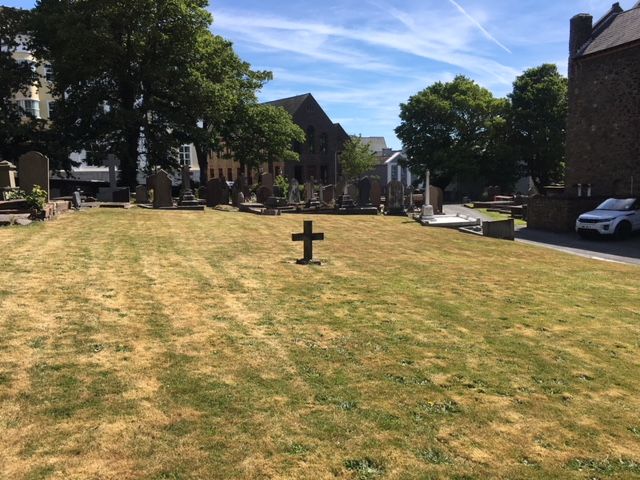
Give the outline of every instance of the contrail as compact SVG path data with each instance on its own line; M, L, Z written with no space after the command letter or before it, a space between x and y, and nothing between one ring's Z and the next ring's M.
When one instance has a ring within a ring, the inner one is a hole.
M487 38L503 49L507 52L511 54L513 52L493 36L474 18L458 3L454 0L448 0L456 9L472 22Z

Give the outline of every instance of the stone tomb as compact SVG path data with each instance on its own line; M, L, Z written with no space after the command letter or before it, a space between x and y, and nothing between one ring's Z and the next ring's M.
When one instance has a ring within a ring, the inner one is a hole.
M35 185L40 186L47 194L46 200L49 201L50 184L49 183L49 161L47 157L38 152L32 151L21 156L18 165L18 179L20 188L27 193L31 193Z
M2 161L0 164L0 189L12 189L16 188L15 175L16 168L13 164L8 161Z
M406 211L404 207L404 185L399 181L395 180L388 183L387 188L387 195L385 212L387 215L406 216Z

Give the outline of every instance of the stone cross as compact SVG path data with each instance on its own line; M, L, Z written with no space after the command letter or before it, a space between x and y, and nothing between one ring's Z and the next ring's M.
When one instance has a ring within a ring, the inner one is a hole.
M105 166L109 167L109 178L110 188L114 189L117 188L117 182L116 167L118 167L120 163L116 156L112 154L107 154L107 158L104 162Z
M430 202L430 170L427 169L426 174L425 182L425 186L424 203L421 215L421 219L426 221L434 219L434 209Z
M313 259L313 241L319 241L324 240L324 233L313 233L313 221L304 221L304 233L292 234L292 241L304 241L304 259L298 259L296 263L303 265L314 264L318 265L322 262Z

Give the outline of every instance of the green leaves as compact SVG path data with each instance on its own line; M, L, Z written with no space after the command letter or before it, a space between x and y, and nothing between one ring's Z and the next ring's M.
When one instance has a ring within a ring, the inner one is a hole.
M368 145L362 142L362 136L352 136L345 144L340 159L344 175L348 178L353 179L374 168L376 164L376 159L375 155L370 149Z

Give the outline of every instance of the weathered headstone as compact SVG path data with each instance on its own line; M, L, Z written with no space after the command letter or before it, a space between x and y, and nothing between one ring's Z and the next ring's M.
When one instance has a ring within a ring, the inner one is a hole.
M171 193L172 183L167 172L161 170L154 174L153 183L154 196L153 203L153 208L164 208L173 206L173 201Z
M268 198L272 196L272 189L269 187L263 185L258 188L256 192L257 202L263 204L267 201Z
M266 187L272 190L273 189L274 181L273 175L269 173L263 173L260 178L260 182L261 186Z
M182 166L182 184L180 197L179 202L179 206L184 207L199 207L199 202L196 198L191 187L191 170L190 165L187 164Z
M119 201L115 198L115 193L118 189L117 184L117 174L116 167L118 167L120 163L117 157L113 154L109 154L103 164L109 168L109 187L100 187L97 196L97 200L101 202L114 202ZM121 198L122 194L117 196ZM129 198L124 201L128 202Z
M16 188L15 175L16 167L7 160L0 162L0 189L7 188Z
M430 188L430 201L434 209L434 213L439 214L443 214L443 205L444 193L442 189L438 187L431 185Z
M200 186L198 189L198 199L201 200L206 200L207 196L207 187L205 186Z
M38 152L32 151L21 156L19 160L18 169L18 179L20 188L27 193L31 193L35 185L37 185L47 192L46 200L49 200L50 185L49 182L49 159L45 156Z
M322 196L321 196L323 204L329 205L333 204L335 201L335 186L333 185L329 185L322 187Z
M399 181L395 180L390 182L387 186L387 196L386 213L389 215L406 215L406 212L404 208L404 185Z
M139 204L145 204L149 203L148 192L147 187L144 185L138 185L136 188L136 202Z
M80 209L82 204L81 195L79 191L74 191L72 197L72 202L73 208L78 209Z
M230 194L230 190L228 185L224 177L223 178L222 176L220 185L221 187L221 193L220 204L223 205L229 205Z
M299 184L297 180L298 179L293 178L290 183L289 186L289 203L292 204L296 204L300 203L300 193Z
M371 180L370 201L374 207L379 208L381 201L381 197L382 189L380 180L376 178Z
M237 178L233 185L231 191L231 202L233 206L238 207L239 205L239 195L241 192L240 182Z
M347 187L347 182L345 178L341 176L336 187L336 194L337 196L341 196L347 194L348 194Z
M207 189L206 198L208 207L215 207L221 203L222 195L222 181L218 178L213 178L207 182Z
M371 186L371 180L367 177L363 177L358 183L358 190L359 194L358 199L358 206L363 207L371 206L370 198Z
M307 203L312 200L314 192L314 186L313 182L309 181L306 181L304 187L305 202L307 202Z

